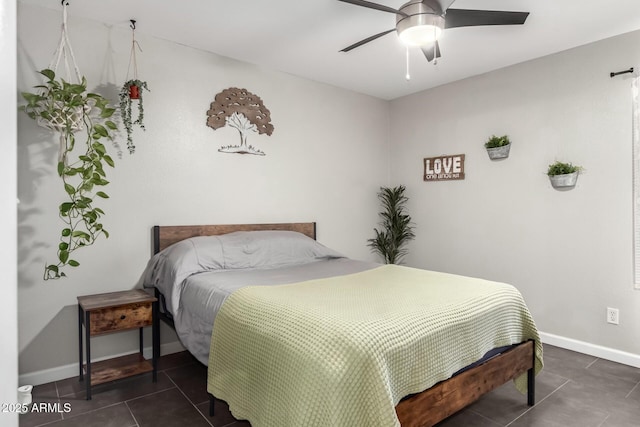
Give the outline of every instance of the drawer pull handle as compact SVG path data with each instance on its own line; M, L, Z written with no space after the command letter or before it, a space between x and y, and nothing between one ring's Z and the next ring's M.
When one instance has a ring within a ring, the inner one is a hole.
M122 320L124 320L126 317L126 315L121 315L120 318Z

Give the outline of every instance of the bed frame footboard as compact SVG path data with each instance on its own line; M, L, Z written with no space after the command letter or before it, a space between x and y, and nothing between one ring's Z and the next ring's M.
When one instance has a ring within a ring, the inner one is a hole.
M402 400L396 407L396 412L402 427L431 427L469 405L487 393L527 372L527 404L532 407L535 403L535 342L531 340L514 347L473 368L465 371L422 392ZM208 392L209 400L209 416L214 416L214 405L216 398Z
M395 408L402 427L431 427L477 400L483 395L527 372L528 381L527 402L529 406L533 406L535 402L535 341L529 340L479 365L449 379L439 383L421 393L412 396L400 402Z

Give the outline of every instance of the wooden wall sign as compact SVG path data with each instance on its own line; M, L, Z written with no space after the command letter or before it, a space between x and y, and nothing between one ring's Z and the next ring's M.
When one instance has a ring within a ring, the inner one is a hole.
M424 181L461 180L465 178L464 166L465 154L458 154L456 155L448 155L436 157L424 158Z

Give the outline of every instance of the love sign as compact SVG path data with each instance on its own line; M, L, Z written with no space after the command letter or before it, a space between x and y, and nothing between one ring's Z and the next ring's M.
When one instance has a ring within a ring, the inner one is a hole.
M457 155L450 155L428 158L424 158L424 181L458 180L461 180L465 178L464 167L465 154L459 154Z

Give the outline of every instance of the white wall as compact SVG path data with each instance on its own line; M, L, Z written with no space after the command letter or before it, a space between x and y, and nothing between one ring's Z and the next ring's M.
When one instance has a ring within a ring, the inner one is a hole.
M18 362L17 353L18 343L17 310L16 239L16 134L16 73L15 69L16 41L16 4L14 0L3 0L0 4L0 60L3 65L0 69L0 119L2 155L0 159L0 178L4 184L0 186L1 215L0 232L2 243L0 250L0 267L3 273L2 288L3 307L0 311L0 322L3 340L0 353L0 403L15 403L17 399L18 376L17 372ZM0 413L0 424L9 427L18 425L18 415L14 413Z
M317 221L318 241L350 256L363 259L374 259L365 245L377 220L377 189L388 180L388 131L389 105L385 101L268 70L144 35L141 25L135 35L144 51L138 55L139 77L147 82L152 92L145 92L145 132L135 131L136 154L126 154L107 175L111 183L105 190L111 197L101 205L106 212L103 224L112 236L76 253L81 266L67 271L68 279L43 282L43 266L55 258L61 223L57 216L57 207L64 197L60 179L56 175L56 136L37 127L25 114L18 114L18 190L21 201L19 212L19 331L20 373L27 374L66 366L68 372L77 361L77 296L133 288L150 256L152 225L219 223ZM120 86L125 80L131 45L131 31L127 23L111 28L97 22L75 19L69 11L69 32L80 70L90 82L90 87L115 101ZM230 86L244 87L261 97L270 110L275 131L272 136L250 134L248 142L267 153L264 157L218 153L219 146L238 143L238 133L230 128L214 130L206 126L206 112L216 93ZM59 36L61 13L21 4L18 11L18 87L22 92L39 83L35 70L47 67ZM91 347L96 357L136 350L136 333L99 337ZM163 330L163 342L175 340L175 335Z
M150 227L157 224L318 221L318 240L354 258L374 259L365 245L377 220L378 202L375 195L380 185L405 184L418 234L407 260L410 265L513 283L522 291L542 332L639 355L640 293L632 288L630 79L626 76L610 79L607 73L638 65L640 33L633 33L389 102L301 79L149 37L139 28L136 36L144 50L139 56L140 74L153 91L145 94L147 132L135 131L136 155L125 155L110 172L105 224L112 236L77 254L82 267L70 271L67 280L43 282L42 267L55 257L56 240L61 226L56 211L64 195L55 170L57 137L40 129L21 112L18 116L18 296L20 371L23 376L53 379L62 372L74 374L77 361L76 296L134 287L150 254ZM131 36L127 23L113 27L70 17L69 27L79 66L95 90L114 100L126 74ZM205 125L207 108L217 92L231 86L244 87L260 95L271 112L275 131L271 137L252 135L249 142L268 153L265 158L217 153L219 146L237 143L237 133L228 127L214 131ZM20 4L18 12L17 56L18 89L24 91L39 83L35 70L48 65L59 34L60 13ZM466 181L423 183L422 159L426 156L466 153ZM557 159L571 161L587 168L573 191L552 190L545 175L547 165ZM136 333L99 338L92 346L96 357L136 350ZM487 136L507 133L514 143L509 160L490 162L482 145ZM606 306L620 308L620 326L612 326L604 322ZM163 329L163 342L175 343L175 335Z
M417 239L412 243L408 265L513 283L521 290L542 332L636 355L636 364L640 357L640 291L634 290L632 274L632 196L631 83L629 74L611 79L608 73L640 65L640 32L635 32L395 100L391 104L391 182L405 183L410 200L410 211L417 226ZM423 157L466 153L465 181L422 182ZM554 160L569 161L587 168L572 191L553 190L544 172ZM490 135L509 135L513 143L509 159L490 162L482 144ZM620 326L605 323L606 307L620 308Z

